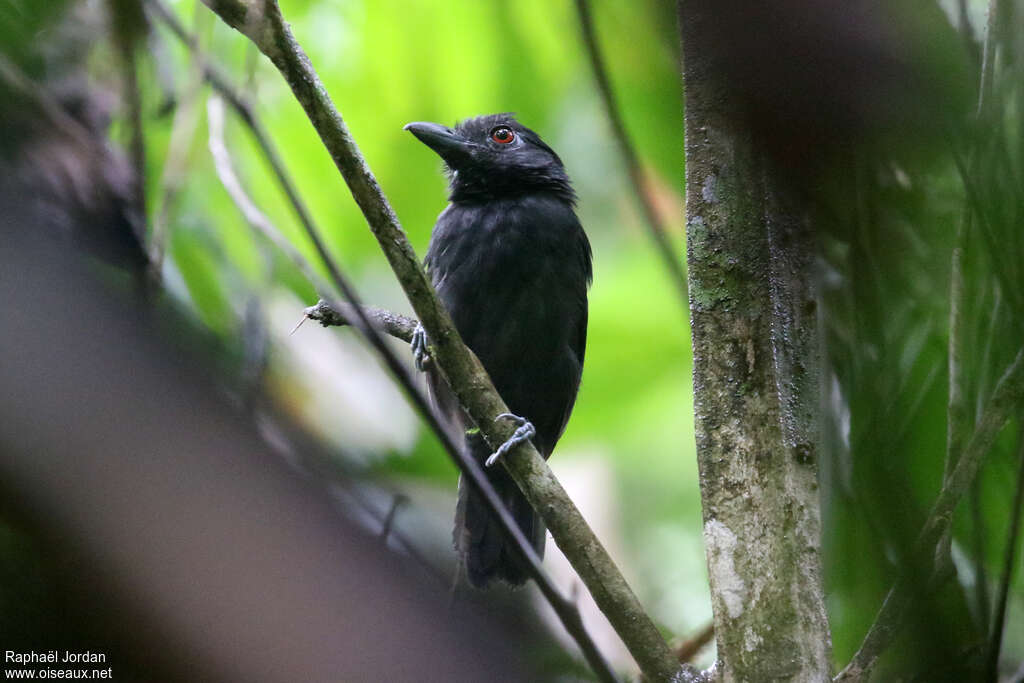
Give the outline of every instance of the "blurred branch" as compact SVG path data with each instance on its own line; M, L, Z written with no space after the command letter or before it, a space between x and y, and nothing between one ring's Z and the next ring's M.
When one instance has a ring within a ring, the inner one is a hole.
M363 310L364 314L372 320L380 330L393 337L407 343L411 342L414 331L418 323L415 319L380 308L365 306ZM352 305L342 302L331 304L321 300L315 305L304 309L305 318L319 322L323 327L353 325L352 321L357 315L353 309Z
M588 0L575 0L582 35L593 74L616 142L625 165L636 198L641 208L650 237L681 299L684 311L689 312L687 277L681 257L674 252L666 227L653 203L645 183L643 170L636 152L631 142L618 106L598 42Z
M390 534L392 533L395 519L399 508L404 504L408 502L408 498L401 494L395 494L391 504L383 522L379 537L386 546Z
M676 649L676 654L680 663L687 663L692 661L711 641L714 637L714 621L710 620L704 627L691 637L680 644Z
M160 204L154 216L148 249L155 271L159 272L163 263L169 238L169 226L172 211L176 203L187 174L190 151L197 127L196 104L198 93L198 83L190 83L183 97L176 102L167 154L161 176Z
M1024 348L1022 348L997 384L980 417L961 457L947 478L915 543L912 557L922 557L933 548L949 530L955 508L975 478L982 462L1002 428L1010 417L1018 414L1024 404ZM919 588L912 572L904 572L889 591L881 608L859 649L849 664L833 679L837 682L866 681L879 656L889 645L901 625L906 611Z
M143 221L147 215L146 206L146 168L145 135L142 111L141 92L139 87L137 50L138 40L146 32L146 21L140 0L109 0L108 7L114 42L118 55L121 72L121 97L129 127L129 150L133 173L133 202Z
M981 77L979 87L977 114L980 119L984 120L989 113L995 69L996 49L1003 36L1002 23L1007 14L1006 9L1000 0L989 0L987 15L986 32L983 45L982 54Z
M1008 274L1014 271L1009 260L1010 254L996 237L993 229L998 220L987 210L984 202L983 191L986 187L985 183L981 183L974 177L973 164L963 158L962 154L954 147L952 151L955 165L964 187L968 202L973 210L977 214L979 231L983 238L988 255L993 265L994 275L1015 314L1024 311L1024 302L1017 282L1010 280Z
M986 658L986 673L982 680L997 681L998 663L1004 631L1009 587L1011 582L1016 561L1017 549L1019 545L1022 506L1024 506L1024 426L1020 427L1018 436L1019 442L1018 451L1018 472L1013 504L1010 510L1011 518L1004 559L995 606L996 611L991 630Z
M968 11L968 4L967 0L957 0L958 18L958 29L964 43L970 54L976 56L975 38Z
M176 89L175 68L174 60L168 52L167 45L162 36L157 31L150 31L147 36L147 42L146 46L153 62L156 79L156 83L161 95L161 101L157 109L158 116L163 116L171 113L178 106Z
M301 48L297 45L275 2L243 2L239 0L204 0L226 23L246 34L283 74L319 133L356 199L436 346L446 352L445 374L451 384L464 388L458 395L465 405L465 395L475 400L469 411L492 443L501 443L511 435L512 428L504 421L493 422L495 416L508 410L495 392L478 360L466 349L429 284L410 244L356 145ZM384 341L354 291L329 254L271 142L246 102L235 95L232 90L207 63L203 68L214 87L221 91L249 126L335 284L352 305L355 315L350 321L375 348L454 461L483 498L488 508L523 554L532 577L601 681L616 681L616 677L584 627L577 607L560 593L540 566L540 559L490 484L478 463L456 446L440 423L407 368ZM527 496L536 507L564 513L558 518L546 513L545 518L557 539L555 518L574 540L583 535L578 554L563 546L567 556L584 555L590 571L615 567L531 443L518 447L517 452L532 451L532 459L519 468L545 489L541 495ZM633 602L610 619L624 624L623 640L639 645L634 635L645 635L645 622L665 653L672 655L616 569L615 574ZM163 18L201 61L195 44L172 15L155 0L149 0ZM634 654L642 667L658 660L657 645L645 640ZM678 668L672 661L672 672L662 668L653 669L655 680L669 680ZM596 596L602 586L590 587ZM452 374L463 381L451 383Z
M203 72L193 59L184 89L180 96L174 92L173 79L168 75L171 84L162 86L169 94L165 95L165 101L174 111L166 158L161 174L159 207L155 212L149 246L150 257L155 271L160 273L167 247L171 214L186 178L194 139L198 125L198 102L200 87L204 80ZM161 52L166 52L166 47L159 32L153 31L150 35L151 40L161 45ZM169 71L168 67L158 55L157 62L158 72ZM197 13L196 18L209 15Z
M24 101L33 105L38 114L42 115L55 130L65 135L76 144L83 148L89 148L93 145L88 130L65 111L58 102L51 97L46 90L35 83L12 61L5 55L0 52L0 82L18 94Z
M963 316L965 303L964 299L963 262L966 233L970 230L971 216L969 209L964 209L951 259L948 362L947 443L944 468L944 479L948 478L956 464L956 459L963 450L963 444L968 432L967 407L967 400L964 394L964 379L963 372L964 352L963 348L964 326Z
M956 465L970 431L964 375L964 350L966 293L964 279L964 252L972 227L972 203L968 199L963 207L951 256L948 360L947 445L942 479L947 480ZM979 90L975 116L976 121L983 124L991 107L991 92L995 66L995 50L998 40L999 0L990 0L988 23L983 45ZM978 481L971 486L970 506L974 529L973 539L976 582L975 601L985 629L989 623L988 581L984 560L984 546L983 519L980 513ZM975 145L969 152L968 164L973 178L980 166L983 146L974 137ZM960 2L960 22L961 34L968 43L974 43L965 4ZM940 541L938 552L944 561L949 552L951 540L951 530L947 529Z
M307 234L312 236L319 233L294 183L285 169L284 162L259 118L255 116L248 98L239 93L229 78L207 59L196 38L183 27L175 14L157 0L148 0L156 15L187 47L205 79L218 94L226 101L245 123L270 167L275 178ZM329 290L306 259L274 228L272 238L268 233L264 233L293 260L321 295L327 294Z
M999 223L984 202L984 192L989 186L988 182L977 179L983 151L991 151L997 154L1005 154L1005 148L991 144L996 142L993 133L1002 127L996 122L996 111L992 105L992 100L999 43L1005 39L1007 29L1005 25L1010 19L1011 12L1005 0L989 0L976 117L977 125L973 145L967 150L966 157L954 145L952 149L955 165L965 188L968 209L977 214L977 226L983 238L998 281L1011 306L1018 314L1024 311L1024 301L1016 281L1010 279L1007 274L1013 272L1012 263L1008 260L1013 251L1007 249L995 235L994 227Z
M320 294L325 294L331 290L305 258L291 244L253 202L245 191L236 173L229 153L224 141L224 120L223 101L217 96L211 96L207 102L209 141L209 147L217 174L223 186L248 223L252 227L289 257Z

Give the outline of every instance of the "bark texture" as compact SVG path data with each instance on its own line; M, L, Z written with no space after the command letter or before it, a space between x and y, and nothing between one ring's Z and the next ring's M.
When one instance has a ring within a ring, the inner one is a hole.
M770 172L741 121L727 87L716 76L716 46L708 44L706 2L680 0L680 23L683 42L686 113L687 224L689 288L694 359L696 434L703 505L704 531L719 657L716 673L725 681L829 681L831 646L820 571L820 516L817 471L818 442L816 414L819 394L817 316L811 273L813 237L801 212Z

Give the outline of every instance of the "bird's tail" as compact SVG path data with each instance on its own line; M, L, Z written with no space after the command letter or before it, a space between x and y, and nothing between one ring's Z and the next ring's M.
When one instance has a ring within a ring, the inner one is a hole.
M483 498L473 490L469 483L460 478L455 522L454 543L466 568L468 579L473 586L483 589L491 580L500 579L514 586L522 585L528 577L525 561L504 534L499 522L487 508ZM524 534L542 558L544 552L546 528L502 465L498 464L486 470L489 480ZM482 467L491 451L480 434L475 432L466 435L466 450Z

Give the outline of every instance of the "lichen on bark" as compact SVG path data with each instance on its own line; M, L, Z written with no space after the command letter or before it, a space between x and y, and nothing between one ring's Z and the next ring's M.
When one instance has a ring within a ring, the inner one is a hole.
M716 77L713 46L704 44L713 33L702 24L710 19L699 11L687 12L688 0L680 2L686 103L687 236L697 444L707 557L719 658L716 671L723 681L829 681L831 646L821 579L816 417L818 396L816 307L810 274L813 239L799 206L793 204L744 127L727 87Z

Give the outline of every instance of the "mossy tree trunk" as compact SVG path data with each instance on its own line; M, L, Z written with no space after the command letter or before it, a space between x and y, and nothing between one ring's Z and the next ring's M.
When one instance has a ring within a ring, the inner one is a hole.
M706 30L706 3L680 0L680 19L684 60L688 265L693 346L696 431L706 548L719 658L717 672L724 681L829 681L831 644L821 581L817 418L819 393L817 316L811 273L813 237L801 209L791 201L741 122L738 104L715 71L714 46L703 44L718 32Z

